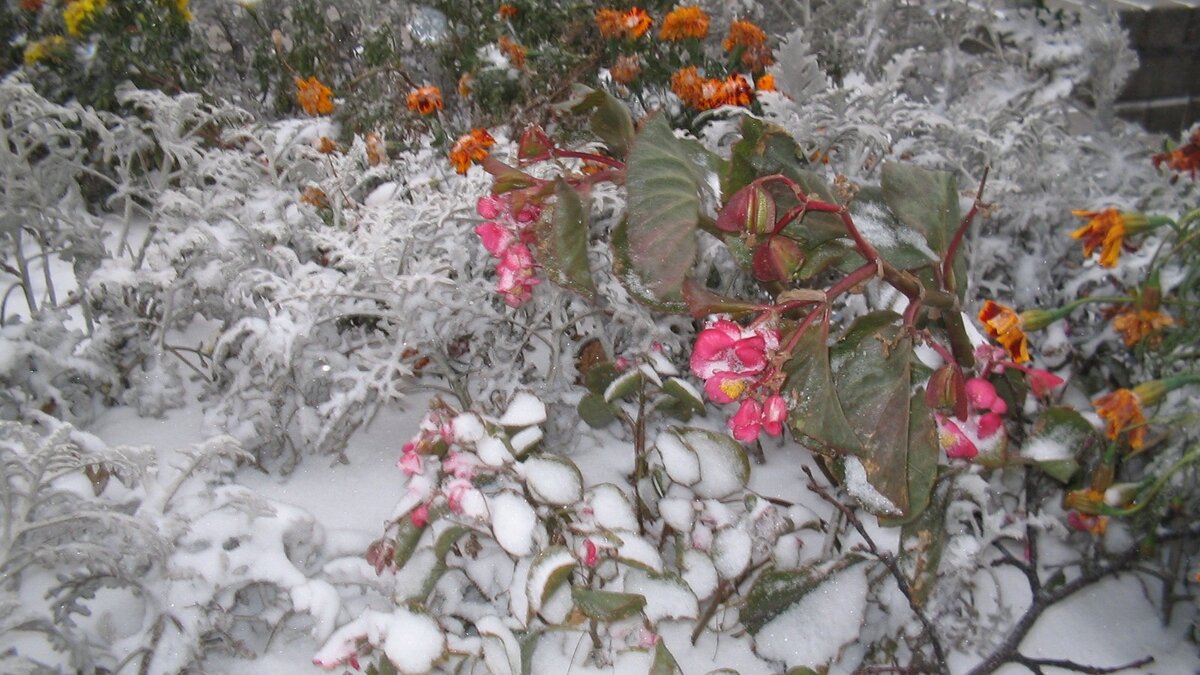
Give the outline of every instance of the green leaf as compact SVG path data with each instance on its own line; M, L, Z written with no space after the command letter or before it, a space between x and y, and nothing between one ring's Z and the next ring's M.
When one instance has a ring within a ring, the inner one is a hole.
M899 326L901 317L893 312L874 312L858 318L830 353L831 360L839 364L835 375L838 400L864 450L859 456L871 485L903 513L910 514L909 485L909 433L910 421L912 340Z
M789 399L796 402L791 408L788 420L793 433L817 444L821 450L835 454L861 455L865 450L851 427L835 393L828 349L825 343L827 327L819 319L806 330L783 369L786 375L784 389Z
M1066 484L1080 467L1076 458L1083 447L1100 441L1100 435L1075 409L1064 406L1057 406L1046 409L1034 424L1031 436L1024 444L1021 455L1024 461L1034 464L1057 481ZM1064 457L1061 449L1070 450Z
M858 230L876 249L882 258L897 268L907 270L938 265L941 259L932 247L927 246L921 232L904 223L890 210L880 190L865 186L860 190L852 204L851 213Z
M642 304L658 311L681 314L688 312L688 305L681 298L660 298L654 295L637 272L632 261L628 233L629 221L626 217L611 232L610 247L613 257L613 272L633 299Z
M702 176L687 145L675 136L664 115L659 114L646 119L629 155L626 180L627 194L627 252L630 271L648 295L661 301L680 302L684 279L694 263L697 249L695 234L700 216Z
M607 402L624 398L636 392L645 378L641 371L636 369L630 369L612 381L605 390L603 398Z
M576 83L572 88L572 98L556 107L578 113L593 111L590 120L590 125L593 132L603 140L613 155L619 158L625 156L634 142L635 131L632 119L625 105L605 91L592 89Z
M515 190L527 188L538 184L538 179L489 155L482 164L483 169L495 177L492 188L493 194L501 194Z
M929 506L937 479L940 450L932 411L925 402L924 391L918 390L910 400L908 451L908 484L909 506L907 514L898 520L880 520L887 526L896 525L908 522L923 514Z
M704 416L706 412L706 407L702 398L697 390L687 382L676 377L669 377L663 384L662 390L696 414Z
M656 646L653 660L648 675L684 675L682 670L673 656L666 647L664 642L660 640Z
M415 551L420 540L427 526L418 527L412 523L412 519L408 517L402 517L400 522L394 545L394 553L393 560L397 568L402 568L409 560Z
M549 279L556 284L580 294L590 300L595 300L596 288L587 257L588 227L588 210L579 192L560 178L555 181L556 202L551 216L540 220L534 225L538 261L546 271Z
M613 362L609 361L602 361L594 364L588 372L585 379L585 385L590 392L601 396L608 387L620 374Z
M701 480L691 485L692 491L701 498L722 499L744 488L748 483L751 471L749 459L743 445L726 434L693 427L671 427L668 431L696 456Z
M909 522L904 524L901 533L901 555L907 564L902 568L914 570L914 575L909 580L910 593L913 600L918 606L923 606L935 588L939 577L938 573L946 537L946 526L945 521L949 490L942 490L933 496L927 508Z
M447 568L445 560L453 546L461 537L470 532L467 528L460 526L451 526L442 532L438 537L434 545L434 552L436 561L433 567L422 586L421 598L428 597L432 593L437 582L445 572Z
M646 603L645 597L639 594L623 593L574 587L572 591L572 597L575 605L582 613L590 618L606 622L614 622L634 615L640 612Z
M594 428L604 428L616 419L614 412L610 404L604 400L602 395L588 393L577 403L577 411L581 419L590 426Z
M771 621L816 588L822 582L822 577L806 569L790 570L769 569L758 577L746 598L746 604L741 613L742 623L751 634L755 634Z
M583 495L583 477L578 467L569 458L547 454L541 454L523 461L525 483L531 496L538 502L555 506L565 506L581 499Z
M908 164L890 162L883 165L881 176L881 187L884 200L900 222L922 235L932 250L943 259L951 241L961 221L959 206L957 181L952 173L926 169ZM951 288L961 292L965 289L966 271L965 257L960 254L954 263L954 275L957 282Z

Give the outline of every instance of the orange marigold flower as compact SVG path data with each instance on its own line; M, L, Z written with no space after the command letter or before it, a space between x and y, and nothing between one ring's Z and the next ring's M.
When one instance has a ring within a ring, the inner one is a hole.
M750 83L745 76L736 73L729 76L722 82L721 103L725 105L742 106L750 105L753 95L753 89Z
M326 194L321 188L314 186L308 186L303 191L299 201L302 203L307 204L319 209L328 208L330 205Z
M1127 229L1127 223L1123 214L1115 208L1108 208L1101 211L1072 210L1074 216L1090 219L1085 225L1072 232L1070 236L1075 239L1083 239L1084 257L1090 257L1097 248L1101 249L1099 263L1101 267L1111 268L1116 266Z
M368 165L373 167L383 163L387 160L387 154L386 145L379 135L373 132L369 132L365 138L365 143L368 161Z
M702 39L708 35L710 19L707 13L697 6L681 6L674 9L666 15L659 33L660 38L667 41L680 41L688 39Z
M44 4L44 0L20 0L19 8L26 12L35 13L40 12Z
M452 148L449 155L451 163L459 174L466 174L472 163L479 163L486 159L489 153L488 149L495 144L495 140L486 129L478 128L459 137Z
M306 79L295 78L295 83L297 87L297 99L305 113L313 116L331 114L334 108L331 90L313 76Z
M1147 432L1146 419L1141 406L1141 400L1132 390L1121 388L1092 401L1097 413L1106 423L1106 436L1113 441L1123 432L1128 432L1127 437L1131 448L1136 451L1144 447L1145 436Z
M1138 308L1127 308L1116 315L1113 319L1113 328L1122 335L1126 346L1131 347L1164 328L1174 325L1174 319L1169 315L1158 311ZM1157 336L1157 339L1152 338L1151 342L1161 341L1161 336Z
M614 81L624 85L628 85L634 81L640 73L641 69L640 57L636 55L622 55L617 59L615 64L608 70Z
M761 76L757 79L755 87L756 90L761 92L770 91L777 91L774 75L768 73Z
M325 136L321 136L315 144L316 149L322 154L331 154L337 151L337 144L332 138Z
M1027 337L1024 331L1020 317L1013 309L990 300L986 300L977 317L983 325L988 335L996 340L1009 354L1015 363L1022 363L1030 360Z
M671 78L671 90L686 104L698 108L703 100L703 88L705 81L700 75L697 66L689 66L675 72Z
M765 44L746 48L743 52L741 58L742 63L745 67L754 72L763 72L768 67L775 63L775 59L770 49Z
M463 73L458 80L457 88L459 95L463 98L469 98L472 92L471 86L473 81L473 76L469 73Z
M602 37L610 39L615 39L620 37L624 34L623 19L623 14L618 10L606 8L596 11L595 20L598 29Z
M1168 152L1152 155L1152 162L1156 169L1159 165L1165 163L1168 168L1179 173L1188 172L1191 178L1195 179L1200 168L1200 128L1192 133L1188 142Z
M754 23L746 20L737 20L732 23L722 45L725 52L731 52L738 47L749 49L765 45L767 37L764 31Z
M519 12L518 8L514 5L509 3L502 3L498 9L498 14L502 20L509 20L516 17Z
M640 8L634 7L627 11L623 17L623 24L627 35L632 39L636 39L642 37L649 29L652 23L652 19L646 11Z
M440 90L437 86L427 85L413 90L408 94L406 100L408 109L417 112L422 115L429 115L439 110L443 110L443 101Z
M500 50L508 59L513 66L518 69L523 69L525 65L527 52L526 49L514 40L507 36L501 36L498 40L498 46Z

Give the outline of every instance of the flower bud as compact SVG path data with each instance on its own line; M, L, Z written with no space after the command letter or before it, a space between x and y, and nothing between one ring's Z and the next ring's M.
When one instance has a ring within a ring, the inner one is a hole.
M1056 312L1050 310L1040 309L1029 309L1020 313L1019 318L1021 327L1026 331L1035 331L1040 330L1050 325L1062 317Z
M772 236L768 241L756 248L752 258L752 270L755 278L761 281L789 281L803 264L805 260L804 252L794 240L783 236Z
M776 222L776 206L773 198L768 191L755 183L743 188L733 195L719 213L715 223L717 228L723 231L734 233L743 231L756 234L768 234L773 232Z
M947 364L937 369L930 378L926 391L926 403L931 408L937 409L941 408L952 409L956 418L960 421L965 421L969 413L968 398L965 391L965 379L960 369L953 365Z

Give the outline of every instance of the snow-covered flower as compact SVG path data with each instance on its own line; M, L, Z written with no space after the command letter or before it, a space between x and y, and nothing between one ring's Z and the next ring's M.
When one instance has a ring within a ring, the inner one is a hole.
M1146 420L1139 397L1131 389L1121 388L1093 400L1097 414L1106 422L1106 434L1109 439L1116 440L1120 434L1128 432L1127 439L1131 448L1136 451L1143 447L1147 431Z
M449 154L449 158L457 173L465 175L471 164L483 162L489 154L489 148L495 144L495 140L486 129L477 128L459 137L453 145Z

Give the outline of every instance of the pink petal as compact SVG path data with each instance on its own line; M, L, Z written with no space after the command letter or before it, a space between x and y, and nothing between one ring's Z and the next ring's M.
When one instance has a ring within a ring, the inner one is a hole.
M709 399L720 404L730 403L740 399L748 384L747 379L735 373L727 372L717 372L705 382L704 389Z
M980 378L972 378L966 382L966 392L973 408L977 410L986 410L990 409L997 396L994 386L987 380Z
M746 399L730 419L728 423L734 438L743 442L748 442L757 439L761 427L762 409L759 403L753 399Z
M505 228L495 222L489 221L478 226L474 229L475 233L479 236L486 250L494 256L500 256L501 252L507 248L515 239L513 235Z
M1003 419L998 413L987 413L980 417L977 424L979 439L985 439L990 438L1003 428Z
M501 198L491 195L480 197L477 201L476 208L479 215L486 219L494 219L500 216L500 214L507 210L504 202Z

